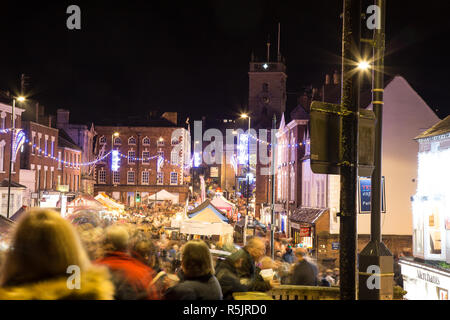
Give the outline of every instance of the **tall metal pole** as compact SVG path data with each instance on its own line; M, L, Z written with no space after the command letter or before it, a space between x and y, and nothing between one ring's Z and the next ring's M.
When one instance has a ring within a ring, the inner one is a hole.
M357 146L358 138L359 96L359 72L355 72L355 63L359 57L360 49L361 0L344 0L343 13L342 61L342 123L340 135L341 152L340 205L340 268L341 272L340 295L340 300L357 300L357 268L356 264L357 254L357 213L356 190L358 171L358 150Z
M374 170L371 179L371 240L360 254L359 290L361 299L376 300L393 299L393 257L391 252L382 242L381 232L382 176L382 131L383 109L384 75L385 28L385 22L386 0L375 0L375 3L379 10L377 19L377 25L373 35L373 41L366 41L373 45L373 60L372 75L373 79L372 88L372 104L376 119L375 136L375 145ZM379 286L367 286L368 278L372 276L373 265L379 268L376 272L379 277Z
M11 217L10 216L10 198L11 188L12 168L12 164L13 160L12 156L13 152L13 148L15 129L15 99L13 99L12 112L12 126L11 135L10 154L9 171L9 175L8 182L9 180L8 187L8 195L7 200L8 198L7 209L7 218Z
M274 114L273 118L271 138L271 152L272 156L271 167L271 180L272 184L271 193L271 231L271 236L270 240L271 246L271 258L274 259L274 234L275 206L275 156L276 134L275 136L276 124L276 115Z
M384 62L385 40L385 0L375 0L380 9L381 19L381 28L374 31L374 51L373 81L372 98L373 110L376 117L375 140L375 156L374 163L375 167L373 172L371 184L371 204L372 208L371 217L371 237L373 241L381 242L381 184L382 174L381 170L382 166L382 127L383 105L384 79Z
M243 244L246 245L247 227L248 222L249 204L249 189L250 191L249 184L250 163L250 133L251 119L249 115L248 120L248 124L247 145L247 180L246 178L247 185L246 190L247 188L246 194L247 192L246 203L246 214L244 222L244 231Z

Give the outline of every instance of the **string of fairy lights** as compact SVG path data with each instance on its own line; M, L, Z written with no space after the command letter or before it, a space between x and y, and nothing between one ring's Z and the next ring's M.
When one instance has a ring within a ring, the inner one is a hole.
M112 154L112 149L100 157L92 161L86 162L78 162L66 161L54 156L50 153L46 153L46 150L41 149L40 147L30 141L27 136L25 142L34 149L36 154L49 158L60 163L64 165L73 167L82 166L90 166L102 162ZM186 169L191 167L192 163L185 165L181 165L178 163L174 163L159 154L151 156L145 157L135 157L131 156L118 152L118 154L120 157L128 160L128 162L149 162L152 160L160 158L165 162L170 165L174 166L178 166L179 168ZM266 141L260 139L256 137L249 133L250 138L258 142L266 145L271 146L272 144ZM309 140L305 143L287 144L288 148L297 148L309 143ZM10 127L5 129L0 129L0 134L10 133L12 130ZM282 143L280 146L284 146Z
M256 137L251 134L249 134L250 138L260 143L264 144L268 146L270 146L273 144L266 141L260 139ZM306 143L301 143L303 142L292 144L287 144L288 148L297 148L310 143L308 140ZM278 144L281 146L286 146L283 144Z
M86 162L80 162L66 161L54 156L50 153L45 150L41 149L39 145L33 144L26 136L25 142L34 150L35 154L40 155L44 157L49 158L63 165L72 167L85 166L90 166L102 162L111 155L113 150L109 151L100 157L92 161ZM124 154L118 152L118 155L122 158L128 159L129 162L135 162L137 161L148 162L155 159L161 158L165 162L173 166L178 166L179 168L186 169L190 167L190 164L184 166L177 163L173 163L165 158L159 154L153 156L138 158L140 157L131 157ZM4 129L0 129L0 134L4 134L13 132L11 128Z

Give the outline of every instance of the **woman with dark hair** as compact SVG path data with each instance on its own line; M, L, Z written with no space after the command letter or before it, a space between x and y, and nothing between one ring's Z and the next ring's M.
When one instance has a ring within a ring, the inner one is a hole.
M215 276L215 272L210 251L207 245L202 241L188 241L183 247L181 261L181 271L182 273L181 282L168 289L164 296L168 300L222 300L223 297L221 288L219 282Z

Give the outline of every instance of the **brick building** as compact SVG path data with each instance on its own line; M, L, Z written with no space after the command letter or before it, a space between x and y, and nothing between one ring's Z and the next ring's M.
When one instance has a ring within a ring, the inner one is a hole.
M81 158L81 162L86 163L92 162L95 158L94 151L94 138L96 134L93 123L89 125L79 124L75 124L69 123L70 111L58 108L57 112L56 123L56 127L65 131L71 139L82 151ZM94 193L94 186L95 182L94 173L94 165L87 166L81 166L80 191L85 193L92 194Z
M58 130L49 126L31 121L23 121L23 128L29 138L29 143L25 144L21 156L21 162L20 183L27 186L27 192L24 204L32 206L38 206L37 199L32 199L32 193L44 191L56 190L57 181L56 177L58 164L56 160L51 157L56 157L57 153L58 139ZM43 152L38 152L40 148Z
M99 157L108 153L112 150L118 151L120 159L120 164L117 171L111 171L111 162L112 154L96 164L95 173L96 183L94 187L95 193L105 192L117 200L130 206L134 206L138 192L144 205L147 201L148 197L157 192L164 189L172 193L178 193L180 202L184 202L188 194L188 187L185 183L185 176L189 173L184 168L186 159L190 159L190 141L187 130L178 125L177 113L167 112L158 118L154 117L147 119L130 119L119 122L117 126L105 125L96 125L98 146L96 147Z
M1 198L0 207L0 214L6 215L8 202L7 199L8 193L9 166L11 151L11 133L10 128L12 128L12 107L9 101L1 99L0 104L0 180L1 184L0 189ZM10 204L11 202L10 216L16 212L22 205L22 201L24 194L25 187L19 184L20 166L20 158L17 154L21 150L17 150L16 156L15 160L12 165L11 176L11 193ZM19 103L16 103L15 112L15 128L21 128L21 122L22 114L25 110L25 109L18 107Z
M80 192L81 174L81 158L82 152L81 148L77 146L67 133L64 130L60 129L58 139L58 146L57 150L58 154L57 156L59 160L57 170L57 182L56 182L58 186L65 186L65 189L71 192Z

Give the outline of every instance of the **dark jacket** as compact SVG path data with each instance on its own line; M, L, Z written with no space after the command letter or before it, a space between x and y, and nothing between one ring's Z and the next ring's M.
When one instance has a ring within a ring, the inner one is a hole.
M292 249L287 250L285 253L284 253L282 257L283 261L292 264L290 263L294 263L295 259L295 257Z
M258 270L255 266L254 260L248 252L244 249L240 249L240 250L227 257L226 259L219 262L216 267L216 276L221 286L224 299L232 299L232 294L235 292L260 291L262 292L270 290L270 284L266 283L260 275ZM239 259L243 259L241 266L236 269L236 263Z
M313 264L304 259L298 262L295 266L293 271L291 283L293 285L316 286L318 285L317 280L318 272L317 267Z
M222 300L223 298L222 291L219 283L217 279L214 275L209 275L207 276L191 278L184 276L184 280L179 283L173 287L169 288L165 294L163 299L170 300Z

